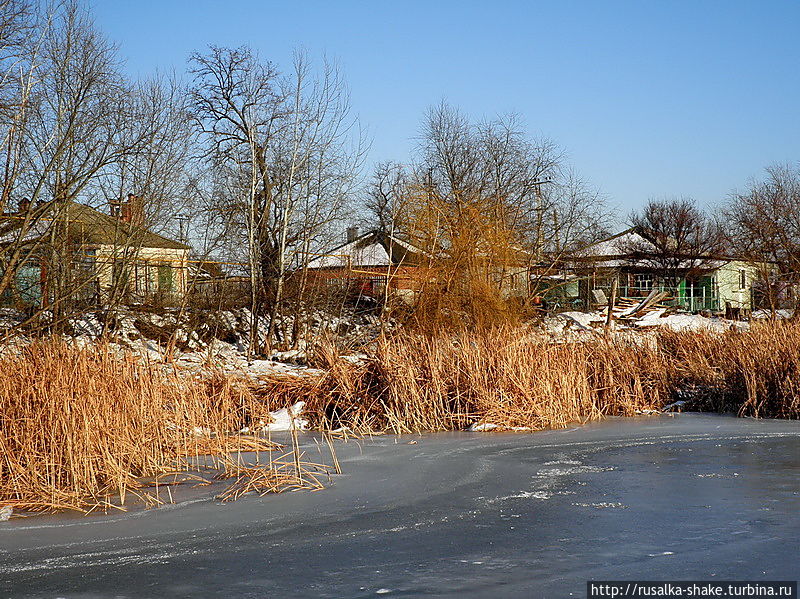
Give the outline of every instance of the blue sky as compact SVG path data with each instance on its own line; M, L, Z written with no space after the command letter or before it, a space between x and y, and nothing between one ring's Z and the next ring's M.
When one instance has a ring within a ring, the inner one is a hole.
M577 170L618 206L622 217L649 198L686 194L707 205L717 203L773 162L800 162L800 1L682 1L536 2L441 0L399 2L330 0L325 1L93 0L96 22L119 47L131 75L173 70L184 72L188 55L209 45L252 45L265 58L288 68L294 48L306 48L314 59L326 55L339 61L350 86L353 107L373 139L370 160L408 161L425 107L445 99L478 119L512 111L521 114L531 135L549 137L562 146Z

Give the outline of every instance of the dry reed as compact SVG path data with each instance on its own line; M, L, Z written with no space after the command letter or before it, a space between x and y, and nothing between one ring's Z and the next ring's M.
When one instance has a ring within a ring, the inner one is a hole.
M690 400L693 408L722 412L735 412L742 416L800 419L800 321L752 322L748 331L731 330L722 334L704 333L662 333L659 337L659 345L670 367L669 384L675 399Z
M277 448L262 438L229 435L267 417L267 411L304 400L313 425L329 430L345 426L354 431L389 430L397 433L462 429L476 421L493 423L507 429L560 427L612 415L623 416L658 408L675 399L689 399L693 409L732 411L755 417L800 418L800 322L752 323L750 330L720 333L668 332L596 335L581 342L557 343L521 326L434 334L402 332L379 340L370 359L357 364L338 359L332 348L321 343L315 359L326 369L319 378L266 379L258 389L251 390L220 374L205 380L184 379L141 363L128 355L118 356L102 346L79 350L55 341L34 343L17 355L0 358L0 502L26 509L85 509L124 501L127 493L143 493L147 481L197 469L200 460L187 457L212 454L211 466L236 480L222 498L231 499L246 493L317 487L325 469L304 463L296 452L257 468L223 457L235 451L268 451Z
M612 415L626 416L658 409L677 399L692 399L691 409L730 411L758 417L800 418L800 324L793 322L779 323L754 323L749 331L709 332L634 332L591 336L580 342L557 343L524 327L500 327L427 335L405 331L380 340L369 361L356 365L324 354L326 374L317 380L271 380L264 383L259 395L276 406L300 399L306 400L312 424L324 429L346 426L352 429L390 430L397 433L462 429L474 422L494 423L505 429L523 428L538 429L559 427Z
M255 436L230 435L260 418L269 419L263 406L246 388L219 374L206 380L188 379L142 363L130 355L118 355L102 345L79 350L54 339L31 344L16 355L0 358L0 503L24 510L87 509L124 504L128 493L145 497L146 479L156 480L170 473L219 468L219 461L231 452L276 450L279 445ZM218 458L190 458L210 455Z
M608 338L582 344L559 345L518 328L497 328L480 332L464 330L454 334L429 336L412 333L402 333L380 340L370 361L360 364L332 360L323 377L317 380L270 380L259 391L264 400L284 404L290 400L304 399L314 424L327 429L347 426L355 430L390 430L398 433L462 429L476 421L492 422L508 428L519 427L537 429L562 426L610 415L628 415L658 405L662 398L664 380L658 369L646 368L655 356L638 339Z

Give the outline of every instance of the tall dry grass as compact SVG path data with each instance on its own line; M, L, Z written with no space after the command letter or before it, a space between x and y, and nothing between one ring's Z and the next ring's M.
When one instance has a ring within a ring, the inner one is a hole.
M265 400L281 403L298 398L304 399L316 424L323 427L343 426L404 432L436 431L461 429L476 421L492 422L507 427L524 427L534 429L563 426L611 415L629 415L661 403L664 386L663 369L650 367L659 356L635 339L610 337L580 344L554 344L542 336L520 328L494 328L428 336L406 332L382 339L378 344L371 359L359 366L327 356L326 375L317 381L269 381L260 391Z
M475 329L427 335L405 331L381 340L367 362L357 365L337 359L332 348L318 356L327 374L317 380L270 380L260 389L265 401L281 405L304 398L314 424L323 428L347 427L400 432L459 430L475 422L493 423L505 428L553 428L613 415L625 416L660 408L676 400L689 400L688 409L736 412L757 417L800 418L800 323L779 323L754 323L750 331L706 332L636 332L591 336L579 342L559 343L522 327Z
M197 470L198 463L183 458L209 454L222 456L233 450L269 450L275 447L269 441L252 437L231 437L229 432L239 430L253 419L266 416L262 406L246 389L219 375L208 380L185 379L141 363L128 354L120 356L102 345L80 350L55 340L33 343L17 355L0 357L0 503L30 510L73 509L124 502L127 494L141 492L143 477L158 477L176 471Z
M660 350L669 366L668 383L674 399L689 399L693 408L722 412L735 412L742 416L800 419L800 321L752 322L748 331L732 330L721 334L707 333L660 333L659 338Z
M225 457L231 450L273 450L268 440L229 434L268 416L267 411L305 399L311 423L323 429L347 428L408 432L460 430L477 421L538 430L615 415L624 416L659 407L677 399L688 399L692 409L727 411L758 417L800 418L800 322L753 323L750 330L720 333L668 332L597 335L579 342L557 343L523 327L497 327L427 335L405 331L379 340L369 360L354 364L338 357L332 343L319 342L316 359L325 371L319 378L271 379L254 391L222 375L203 380L181 378L100 346L79 350L56 341L37 342L13 356L0 357L0 502L30 509L82 508L124 500L127 493L142 493L143 480L198 468L191 456L216 455L210 464L239 479L224 498L254 491L263 492L306 485L316 489L315 468L302 467L297 453L292 454L292 468L283 463L266 473Z

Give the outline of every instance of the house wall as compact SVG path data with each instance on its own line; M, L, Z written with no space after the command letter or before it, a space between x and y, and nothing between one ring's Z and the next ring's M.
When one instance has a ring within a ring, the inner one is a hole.
M186 293L187 285L188 250L144 247L136 249L109 245L102 245L97 248L95 256L97 275L101 296L113 287L115 280L115 267L118 275L127 277L129 291L142 295L167 294L181 297Z
M379 282L381 286L385 284L389 270L384 266L376 267L310 269L306 271L309 285L325 286L339 284L354 284L359 281L372 281ZM414 291L418 289L418 268L413 266L392 267L389 279L389 288L393 290L408 291Z
M510 267L495 268L490 274L494 281L499 285L501 296L505 299L516 297L521 298L527 297L529 293L529 285L530 271L527 266L508 266Z
M715 274L721 308L725 307L726 302L730 303L731 307L752 310L752 286L759 274L759 267L740 261L731 261L720 267ZM741 286L742 271L744 275L744 287Z

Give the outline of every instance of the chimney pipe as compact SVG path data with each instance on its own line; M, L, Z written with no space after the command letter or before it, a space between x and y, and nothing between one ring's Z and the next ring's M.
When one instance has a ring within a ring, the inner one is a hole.
M131 209L130 200L125 200L127 201L122 202L120 219L126 223L131 223Z
M111 213L122 221L140 227L144 226L144 214L143 199L129 192L126 199L122 200L111 200Z
M129 193L127 197L128 215L128 220L126 221L138 227L144 227L144 209L143 198L134 194Z

